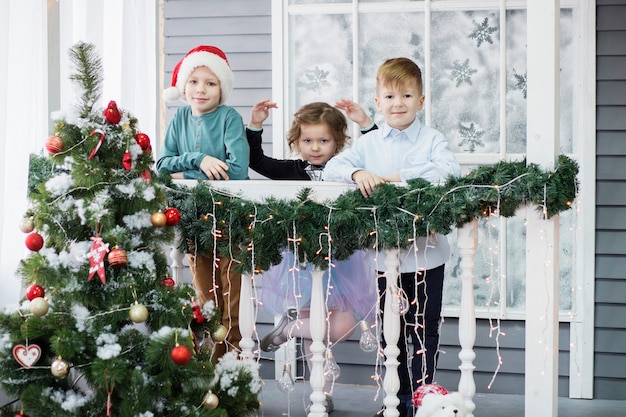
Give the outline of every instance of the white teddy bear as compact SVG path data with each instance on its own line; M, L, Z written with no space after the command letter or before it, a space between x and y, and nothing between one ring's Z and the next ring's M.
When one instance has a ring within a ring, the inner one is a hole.
M417 410L415 417L465 417L468 412L462 396L459 392L453 392L444 395L435 393L426 394L421 400L421 404Z

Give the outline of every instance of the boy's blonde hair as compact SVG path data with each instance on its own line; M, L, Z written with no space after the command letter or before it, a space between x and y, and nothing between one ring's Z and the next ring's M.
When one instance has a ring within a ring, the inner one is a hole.
M423 91L422 76L421 71L418 65L410 59L402 57L399 58L392 58L385 61L379 68L377 72L376 80L377 92L380 86L386 85L393 87L398 87L410 82L415 82L421 94Z
M347 122L345 117L342 112L326 103L322 102L313 102L303 106L295 113L291 127L287 134L287 138L289 149L293 152L297 150L297 142L301 134L301 125L314 125L325 124L330 131L332 137L336 143L336 152L338 153L343 149L350 138L346 133L347 129Z

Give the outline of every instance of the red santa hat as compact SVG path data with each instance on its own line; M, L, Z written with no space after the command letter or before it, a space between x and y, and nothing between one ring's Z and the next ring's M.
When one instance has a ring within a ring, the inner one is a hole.
M196 67L205 66L209 68L216 76L220 80L221 94L221 103L225 102L233 88L234 80L234 76L224 52L220 49L214 46L209 46L201 45L192 49L178 62L173 71L172 78L171 87L166 88L163 93L163 98L170 103L179 99L185 101L184 92L185 85L190 74Z

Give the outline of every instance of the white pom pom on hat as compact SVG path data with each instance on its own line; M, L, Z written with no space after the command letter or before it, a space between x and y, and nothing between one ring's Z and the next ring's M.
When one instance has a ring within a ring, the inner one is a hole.
M234 83L234 75L230 67L225 53L220 49L214 46L201 45L192 49L178 62L173 71L171 86L167 88L163 91L163 99L168 102L173 102L179 99L186 101L184 95L184 90L187 79L191 73L196 67L205 66L211 70L220 81L221 93L221 98L220 103L224 103L232 91Z

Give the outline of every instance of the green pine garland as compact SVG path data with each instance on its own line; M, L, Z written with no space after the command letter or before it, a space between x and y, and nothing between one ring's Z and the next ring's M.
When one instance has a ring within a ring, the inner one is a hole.
M234 254L242 272L249 273L267 269L273 264L280 262L282 249L289 247L289 239L297 239L300 260L310 262L316 266L326 268L329 254L336 260L346 259L357 250L376 247L380 250L405 247L410 240L434 231L445 234L475 219L497 211L501 216L512 217L516 210L529 204L536 205L540 215L549 218L571 207L578 190L578 164L565 155L559 155L553 171L545 171L535 164L529 164L524 160L516 162L499 162L493 165L479 167L465 176L450 178L444 185L433 185L422 179L411 180L404 186L397 186L389 183L378 186L370 198L364 198L358 190L345 192L333 201L317 202L310 199L311 190L304 186L297 198L290 200L271 198L256 203L220 190L216 183L200 182L193 188L169 182L168 203L182 212L182 220L178 227L183 237L180 249L184 251L217 252L224 255L233 254L233 248L240 248ZM326 237L329 231L333 241L329 246ZM294 228L298 236L292 236Z

